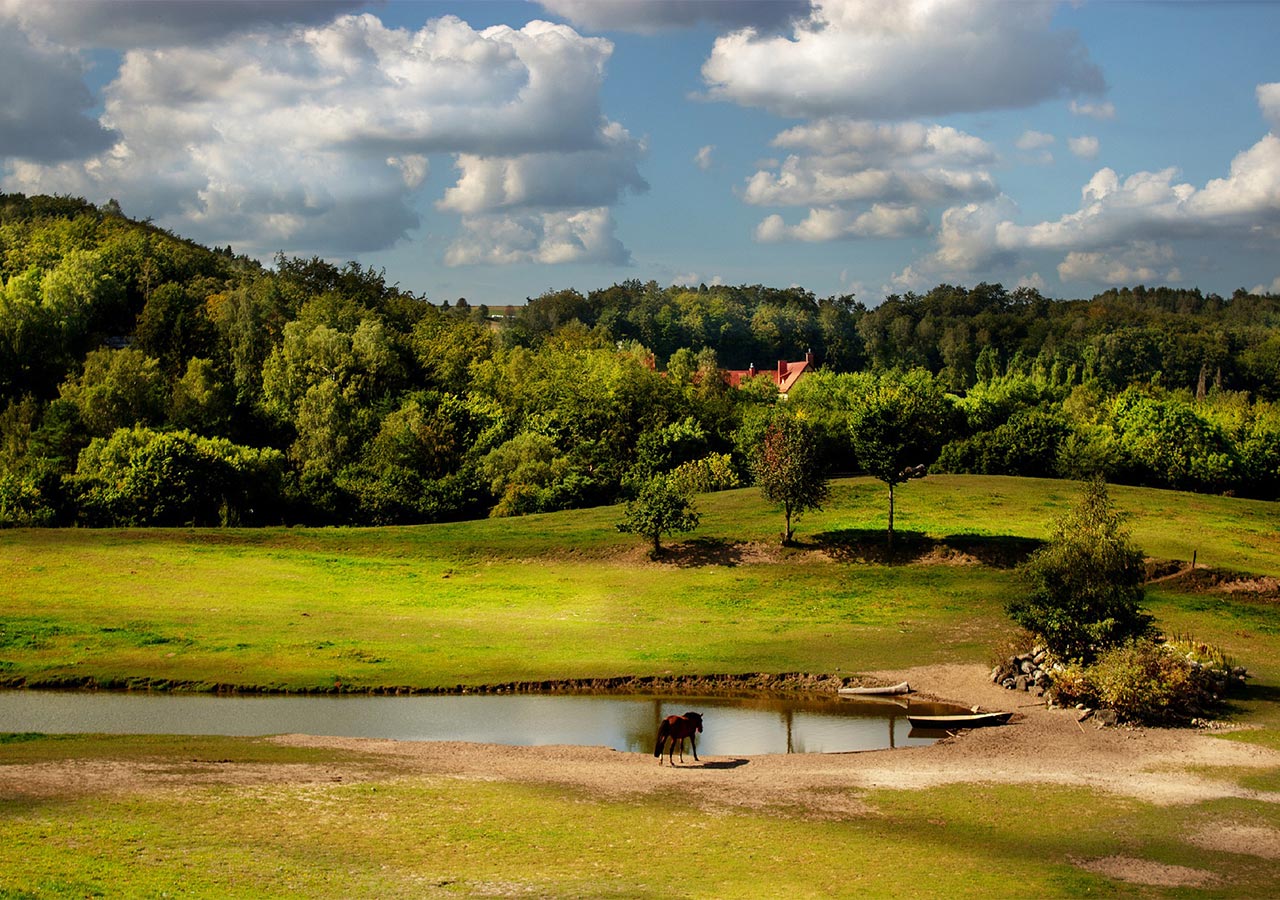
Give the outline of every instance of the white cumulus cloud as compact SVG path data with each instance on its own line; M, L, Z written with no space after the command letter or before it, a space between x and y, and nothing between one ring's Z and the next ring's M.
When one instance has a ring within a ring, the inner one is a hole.
M500 25L479 31L451 16L429 22L417 31L388 28L372 15L344 16L317 27L237 33L216 44L130 50L113 82L106 87L100 126L119 135L111 147L88 158L46 165L11 163L4 186L29 192L78 193L90 198L129 196L131 210L200 240L265 255L277 250L340 254L387 248L420 223L410 197L426 184L430 153L454 154L460 177L440 202L441 209L465 214L464 231L471 236L482 220L491 231L491 259L528 256L526 233L537 231L537 260L560 260L587 253L602 255L598 210L629 190L646 189L637 167L644 146L601 114L599 94L612 43L582 36L568 26L535 21L518 30ZM523 250L504 253L495 236L510 233ZM502 211L518 217L499 222Z
M1007 198L953 206L942 215L936 251L911 266L912 272L952 277L1047 254L1058 254L1057 274L1064 281L1115 283L1183 280L1186 259L1178 251L1190 241L1218 241L1274 247L1280 236L1280 138L1271 132L1233 158L1226 175L1198 186L1182 181L1176 168L1121 175L1111 168L1100 168L1082 188L1079 209L1054 219L1023 225L1015 220L1016 209ZM1264 112L1269 114L1269 104L1280 95L1263 88L1257 92Z
M1083 159L1094 159L1098 155L1100 147L1100 143L1097 137L1091 136L1070 137L1067 142L1069 148L1074 155Z
M749 177L740 195L751 205L810 207L807 219L789 226L780 215L769 216L756 228L756 240L769 242L784 240L820 241L865 237L897 237L920 234L929 227L925 207L996 196L997 184L984 166L997 158L987 142L950 127L912 123L877 123L830 117L789 129L776 136L773 145L798 150L776 165L776 171L761 169Z
M782 115L811 117L841 114L861 118L901 120L915 117L1029 106L1051 98L1101 94L1106 82L1075 34L1052 28L1053 2L1030 0L1014 3L983 0L900 0L891 3L862 0L816 0L812 17L797 23L789 35L769 35L748 28L719 37L702 71L710 97L767 109Z
M805 219L795 225L787 225L781 216L776 214L769 216L758 225L755 234L756 240L767 243L788 240L820 242L851 238L900 238L919 234L927 230L928 220L923 211L917 207L874 204L868 211L857 213L837 208L811 209Z
M1043 149L1054 144L1057 140L1053 135L1035 130L1027 130L1015 141L1015 146L1020 150L1029 151Z
M1062 281L1082 281L1102 285L1113 285L1157 282L1168 283L1181 281L1181 273L1174 263L1175 255L1172 247L1151 242L1140 242L1112 251L1071 251L1056 268Z
M614 235L615 224L609 209L601 208L571 211L533 212L504 216L488 215L463 217L463 234L448 248L445 259L447 265L504 265L520 263L558 264L565 263L591 263L626 264L630 262L630 254Z
M1273 130L1280 131L1280 83L1269 83L1260 85L1256 89L1256 95L1264 116L1269 122Z
M674 0L639 2L635 0L537 0L543 8L587 30L616 30L650 34L671 29L687 28L702 24L731 28L776 29L799 17L806 16L810 8L808 0Z
M1114 104L1108 101L1095 103L1072 100L1069 105L1070 110L1073 114L1101 120L1110 120L1115 118L1116 112Z

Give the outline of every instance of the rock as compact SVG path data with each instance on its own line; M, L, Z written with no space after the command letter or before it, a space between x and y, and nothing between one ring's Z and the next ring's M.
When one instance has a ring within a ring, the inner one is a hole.
M1034 671L1035 667L1034 663L1029 660L1024 659L1021 663L1019 667L1020 672L1025 675L1029 675Z
M1035 697L1040 698L1044 697L1046 692L1044 687L1037 685L1031 692Z
M1024 675L1019 675L1015 680L1014 690L1027 692L1029 683L1028 678Z
M1012 678L1006 678L1001 682L1001 686L1007 689L1013 689L1015 685L1015 680Z
M1094 715L1094 720L1097 725L1101 727L1114 726L1118 721L1118 715L1114 709L1099 709Z
M1047 657L1047 652L1043 650L1033 653L1033 662L1038 666L1042 664Z
M1082 722L1088 719L1094 715L1094 711L1080 704L1077 708L1083 710L1082 714L1078 717L1077 721Z
M1000 680L1001 671L1001 667L997 666L992 669L990 676L990 680L994 683L998 683Z

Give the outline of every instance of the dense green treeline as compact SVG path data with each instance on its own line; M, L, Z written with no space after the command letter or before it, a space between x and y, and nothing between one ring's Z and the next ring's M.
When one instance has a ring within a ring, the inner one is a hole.
M700 486L746 482L771 420L803 411L830 469L859 473L870 464L854 456L855 397L900 370L909 389L948 393L928 464L946 471L1078 477L1100 472L1111 480L1276 498L1280 487L1280 298L1239 293L1229 298L1164 288L1114 289L1087 301L1050 301L1032 290L942 285L925 294L896 296L869 310L850 296L819 298L800 288L671 286L630 281L588 293L553 291L497 314L462 300L435 305L359 265L280 257L269 269L226 248L212 250L76 198L0 195L0 524L396 523L534 512L613 502L637 491L652 475L679 469ZM771 370L810 351L823 369L801 381L784 405L767 375L728 387L722 368Z

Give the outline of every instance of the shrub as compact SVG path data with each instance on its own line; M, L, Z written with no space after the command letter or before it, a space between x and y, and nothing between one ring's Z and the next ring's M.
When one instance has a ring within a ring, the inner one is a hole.
M1074 662L1058 666L1054 670L1051 694L1059 704L1113 709L1121 721L1152 725L1186 724L1214 706L1230 686L1243 675L1241 670L1232 668L1226 656L1219 650L1186 638L1164 641L1142 638L1107 650L1091 665Z
M1173 724L1187 721L1202 711L1206 701L1197 683L1189 663L1165 645L1149 640L1139 640L1104 652L1087 676L1096 694L1098 706L1114 709L1121 720L1153 724Z
M1153 619L1140 608L1144 595L1145 568L1142 553L1131 544L1127 533L1121 526L1122 517L1109 500L1104 481L1097 479L1087 483L1074 509L1056 523L1050 541L1021 567L1020 574L1029 591L1009 604L1008 612L1017 624L1042 637L1049 650L1060 659L1078 659L1087 663L1105 649L1151 633Z

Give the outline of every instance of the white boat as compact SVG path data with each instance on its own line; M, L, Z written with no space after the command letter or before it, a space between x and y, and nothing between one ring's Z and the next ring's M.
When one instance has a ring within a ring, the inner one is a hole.
M895 685L885 686L852 687L840 688L837 693L846 696L865 696L898 695L911 693L911 689L908 683L904 681Z

